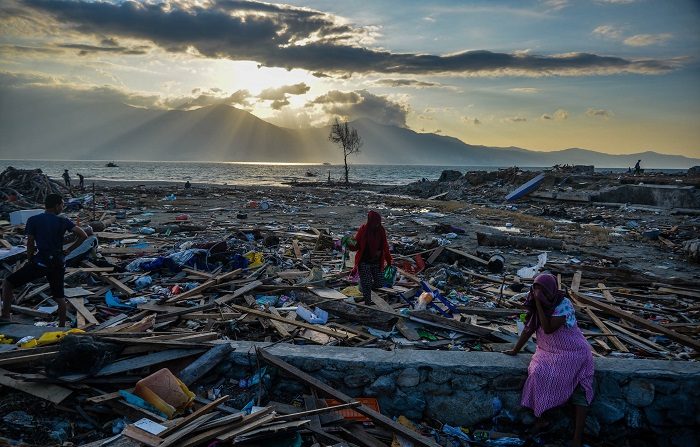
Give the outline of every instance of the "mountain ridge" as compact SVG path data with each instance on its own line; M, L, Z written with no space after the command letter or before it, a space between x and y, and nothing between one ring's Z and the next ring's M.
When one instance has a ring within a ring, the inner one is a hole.
M220 104L187 111L179 110L157 110L135 107L120 103L59 97L46 97L39 92L4 90L0 106L0 151L5 158L18 157L24 159L57 159L197 161L341 163L342 151L327 140L329 126L320 128L292 129L274 125L242 109ZM632 154L614 155L581 148L570 148L547 152L535 151L517 147L493 147L470 144L451 136L417 132L412 129L377 123L367 118L359 118L351 123L358 131L365 143L360 153L350 158L353 163L376 164L488 166L548 166L556 164L593 164L599 167L631 167L641 157L643 166L662 168L686 168L700 164L700 159L647 151Z

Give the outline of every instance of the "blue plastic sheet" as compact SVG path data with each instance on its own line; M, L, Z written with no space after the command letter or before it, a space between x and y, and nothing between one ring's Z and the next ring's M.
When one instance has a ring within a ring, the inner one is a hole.
M168 420L168 416L163 413L156 408L152 405L136 395L124 390L120 390L119 393L129 404L135 405L146 410L154 413Z
M110 307L116 308L131 309L136 306L131 306L121 302L119 299L112 294L111 290L108 290L105 295L105 300L106 304Z

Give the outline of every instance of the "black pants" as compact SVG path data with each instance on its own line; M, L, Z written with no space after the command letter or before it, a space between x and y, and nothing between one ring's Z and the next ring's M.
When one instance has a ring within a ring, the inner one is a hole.
M30 262L28 262L18 270L7 277L7 281L15 288L25 285L27 283L43 277L47 278L51 292L52 298L64 298L64 280L65 268L62 260L45 261L34 259Z
M360 287L365 303L371 303L371 293L372 289L376 289L382 287L382 282L380 265L378 264L360 262L358 270L360 282Z

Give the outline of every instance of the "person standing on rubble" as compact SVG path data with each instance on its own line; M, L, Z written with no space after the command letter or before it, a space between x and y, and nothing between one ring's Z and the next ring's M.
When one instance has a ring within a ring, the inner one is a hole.
M355 264L352 274L359 273L360 283L360 288L366 305L372 304L371 291L380 288L382 284L381 272L385 265L390 267L392 263L392 258L390 253L386 231L381 222L381 217L379 213L373 210L368 212L367 222L361 226L355 236L356 243L347 247L353 251L357 251L355 258Z
M581 447L587 411L594 396L593 384L594 372L594 364L590 346L577 325L573 305L564 292L559 289L556 277L548 273L543 273L536 277L524 305L527 310L526 325L514 349L505 352L510 355L516 355L535 332L537 336L537 348L528 367L528 377L524 386L521 404L532 409L538 420L534 428L543 429L548 423L547 419L541 417L546 411L564 404L569 401L575 406L575 426L572 446Z
M64 169L64 173L62 175L63 178L65 183L65 185L69 190L71 187L71 181L68 169Z
M65 217L60 216L63 209L63 198L58 194L48 194L45 200L45 212L31 217L26 221L25 232L27 239L27 262L18 270L10 275L4 280L2 288L2 318L10 320L13 297L13 289L44 276L48 281L52 297L58 306L59 326L65 326L66 320L66 305L64 295L64 277L65 271L64 256L76 249L87 237L85 231ZM76 241L67 249L63 249L63 235L69 231L76 235Z
M77 175L79 179L79 187L81 191L84 191L84 177L82 174L78 173L77 174Z
M638 160L635 165L634 170L634 175L640 175L642 171L641 166L640 167L641 160Z

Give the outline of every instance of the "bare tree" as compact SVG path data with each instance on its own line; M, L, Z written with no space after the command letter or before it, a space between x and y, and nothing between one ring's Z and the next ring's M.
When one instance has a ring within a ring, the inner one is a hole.
M329 140L342 148L344 156L345 176L345 184L349 183L349 172L347 159L349 155L359 153L362 146L363 142L356 129L351 127L346 120L342 122L336 117L330 131Z

